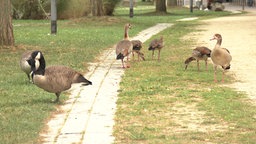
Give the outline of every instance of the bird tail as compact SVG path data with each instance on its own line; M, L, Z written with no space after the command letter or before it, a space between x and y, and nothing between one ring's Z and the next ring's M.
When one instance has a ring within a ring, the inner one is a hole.
M196 60L194 57L190 57L186 59L184 63L185 63L185 70L186 70L188 65L191 61Z
M92 85L92 82L88 80L81 74L72 82L75 83L82 83L82 86Z
M225 67L226 66L222 66L223 69L226 70L230 69L231 67L230 63L229 65Z
M151 46L147 49L149 50L153 50L155 49Z
M209 48L209 53L206 55L209 57L211 57L211 50Z
M119 59L123 59L124 57L124 55L120 53L119 53L116 58L118 60Z

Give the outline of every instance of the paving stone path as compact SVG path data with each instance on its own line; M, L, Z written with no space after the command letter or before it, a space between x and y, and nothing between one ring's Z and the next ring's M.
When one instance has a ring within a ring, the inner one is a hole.
M84 76L94 83L92 86L81 87L78 85L73 86L72 91L70 98L66 101L64 105L60 107L60 114L55 114L51 120L47 123L48 129L46 132L41 135L45 144L51 143L62 144L80 143L83 144L106 144L114 142L114 137L112 136L114 121L114 117L116 109L116 104L120 80L122 75L124 74L124 70L121 66L121 62L116 60L115 48L114 47L104 51L98 59L98 63L91 63L89 68L89 72ZM154 26L144 30L140 32L137 36L132 38L140 40L144 42L152 36L169 27L173 24L165 23L161 23Z

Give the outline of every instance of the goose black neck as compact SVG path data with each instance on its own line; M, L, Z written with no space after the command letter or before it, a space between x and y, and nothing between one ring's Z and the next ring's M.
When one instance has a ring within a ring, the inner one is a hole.
M42 54L41 57L38 61L39 61L39 65L38 69L33 73L39 75L44 75L45 71L45 69L46 65L45 60Z

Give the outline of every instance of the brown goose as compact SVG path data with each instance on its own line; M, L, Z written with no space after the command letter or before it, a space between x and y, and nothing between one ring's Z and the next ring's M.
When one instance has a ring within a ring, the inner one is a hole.
M158 50L158 60L160 60L160 52L164 45L163 44L163 36L161 36L160 39L156 39L152 40L149 46L148 50L152 50L152 60L154 56L154 51L157 50Z
M31 54L31 59L28 60L28 63L31 65L32 77L34 84L48 92L53 93L55 93L56 97L55 103L59 101L59 97L61 93L62 92L71 88L71 85L75 83L81 83L83 87L84 86L93 84L88 80L81 74L70 68L65 66L52 66L45 68L46 64L42 52L38 51L36 51Z
M34 51L25 51L22 55L20 59L20 66L21 70L25 72L30 82L32 82L30 75L31 71L31 67L27 61L27 60L31 58L31 53Z
M221 46L222 40L222 36L219 34L215 34L211 40L217 40L217 42L213 50L212 49L211 58L214 65L214 81L217 82L216 75L217 70L217 66L219 65L223 68L222 77L222 82L224 82L224 74L225 70L231 69L230 68L230 63L232 59L232 56L231 56L229 51L225 48L222 48Z
M125 56L126 58L127 56L127 64L129 60L129 56L132 51L133 47L132 43L129 39L128 31L131 27L131 24L126 24L124 28L124 39L119 42L116 46L116 52L117 58L116 56L117 61L119 59L121 59L123 68L125 68L123 60ZM130 67L128 64L126 66L127 68Z
M142 46L142 42L139 40L131 40L131 41L133 45L133 49L132 54L134 58L134 53L137 53L138 55L138 60L139 62L140 58L145 61L144 55L141 51Z
M185 70L187 69L188 65L191 61L196 60L197 62L197 66L199 72L199 60L204 60L205 62L206 70L208 70L208 66L207 61L209 56L210 58L211 52L212 51L208 48L203 46L199 47L195 47L197 48L193 49L192 53L192 56L186 59L185 62Z

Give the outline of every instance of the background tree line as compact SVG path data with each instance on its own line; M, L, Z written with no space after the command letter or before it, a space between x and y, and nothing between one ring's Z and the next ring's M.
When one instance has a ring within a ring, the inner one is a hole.
M50 14L51 4L51 0L0 0L0 46L14 46L14 39L12 23L12 18L21 19L40 19L49 18ZM92 15L90 16L95 16L112 15L114 11L115 7L121 0L57 0L57 15L58 19L79 18L77 17L87 16ZM166 6L167 2L166 0L154 0L156 7L156 12L167 12Z
M78 18L79 17L92 15L90 16L94 16L113 15L114 10L115 6L122 0L58 0L57 3L57 9L58 19ZM11 0L13 9L13 15L12 13L13 18L18 19L43 19L48 18L50 14L51 0Z

